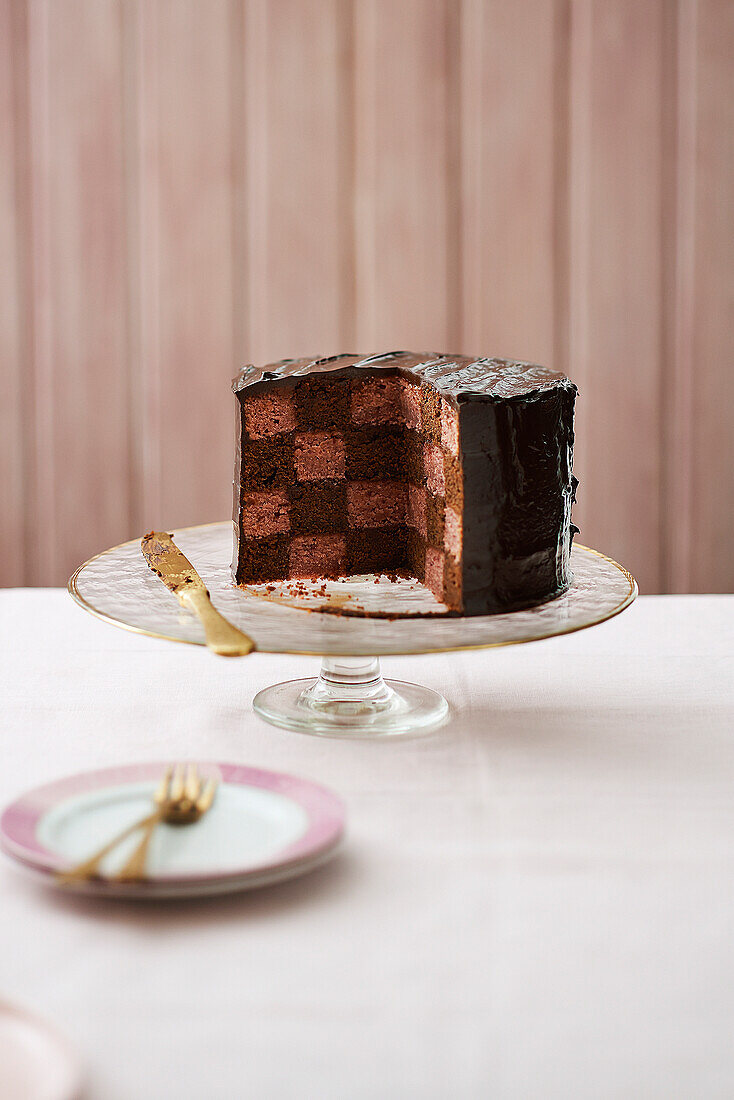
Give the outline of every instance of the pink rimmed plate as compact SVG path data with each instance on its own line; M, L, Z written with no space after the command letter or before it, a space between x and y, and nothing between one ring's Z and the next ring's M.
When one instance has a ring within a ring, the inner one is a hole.
M300 875L320 865L336 852L344 832L345 812L339 797L324 787L296 777L235 764L199 763L200 775L217 775L219 784L213 807L196 824L185 826L159 825L152 839L145 882L124 884L98 879L70 887L88 893L141 898L172 898L210 895L260 887ZM128 825L150 813L154 789L167 768L165 763L140 763L74 775L30 791L8 807L0 819L0 846L8 855L53 883L55 873L82 861ZM137 842L137 834L118 847L101 866L104 875L114 874Z

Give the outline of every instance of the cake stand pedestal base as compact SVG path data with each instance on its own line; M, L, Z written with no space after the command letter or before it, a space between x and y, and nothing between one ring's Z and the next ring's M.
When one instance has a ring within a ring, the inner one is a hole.
M324 657L319 678L294 680L274 685L259 692L253 702L255 712L266 721L279 727L320 736L370 738L422 733L434 729L445 720L449 710L447 701L438 693L428 688L398 681L385 681L381 674L379 659L375 657Z

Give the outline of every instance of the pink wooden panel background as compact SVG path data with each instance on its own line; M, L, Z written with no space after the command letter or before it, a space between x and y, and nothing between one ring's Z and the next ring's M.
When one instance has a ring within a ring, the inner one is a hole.
M229 515L233 416L228 381L241 361L400 346L519 356L566 368L579 385L577 466L581 539L619 558L637 574L643 591L734 590L734 3L725 0L206 0L0 0L0 585L61 584L79 560L147 529L208 521Z

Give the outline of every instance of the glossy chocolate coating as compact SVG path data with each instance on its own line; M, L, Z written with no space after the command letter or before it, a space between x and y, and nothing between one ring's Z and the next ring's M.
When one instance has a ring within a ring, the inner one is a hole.
M339 372L340 377L352 378L383 371L397 372L434 386L444 397L457 404L474 399L507 399L555 388L560 384L576 389L566 376L537 364L493 358L481 358L435 353L416 353L405 351L395 351L366 357L345 354L323 359L300 358L280 361L263 367L245 366L232 383L235 393L266 383L277 381L289 382L294 385L304 377L317 373Z
M334 372L338 378L352 379L390 371L430 386L459 411L459 438L464 487L462 577L463 613L473 615L514 610L540 603L564 592L570 581L570 547L575 529L570 521L576 483L572 475L574 406L577 387L564 375L536 364L510 360L400 351L365 357L344 354L330 358L286 360L260 368L245 366L232 384L237 396L277 383L291 387L310 375Z

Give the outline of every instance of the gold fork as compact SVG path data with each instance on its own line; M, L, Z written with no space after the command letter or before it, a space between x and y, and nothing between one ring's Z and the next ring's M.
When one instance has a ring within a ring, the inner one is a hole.
M72 884L99 876L99 869L104 858L125 839L139 829L144 829L144 834L140 842L120 871L109 878L114 881L138 881L145 877L145 865L150 842L156 826L163 821L172 824L188 824L197 821L212 805L217 785L215 777L203 781L199 778L196 766L192 763L185 767L179 764L174 767L169 766L154 793L155 811L129 826L87 859L67 871L56 873L57 881L62 884Z
M199 820L212 804L216 788L216 780L210 777L205 783L199 778L196 765L190 764L185 767L177 765L173 770L169 768L154 797L159 809L143 828L143 838L119 872L112 876L113 880L123 882L139 881L145 878L145 866L151 840L156 827L162 821L176 825L190 824Z

